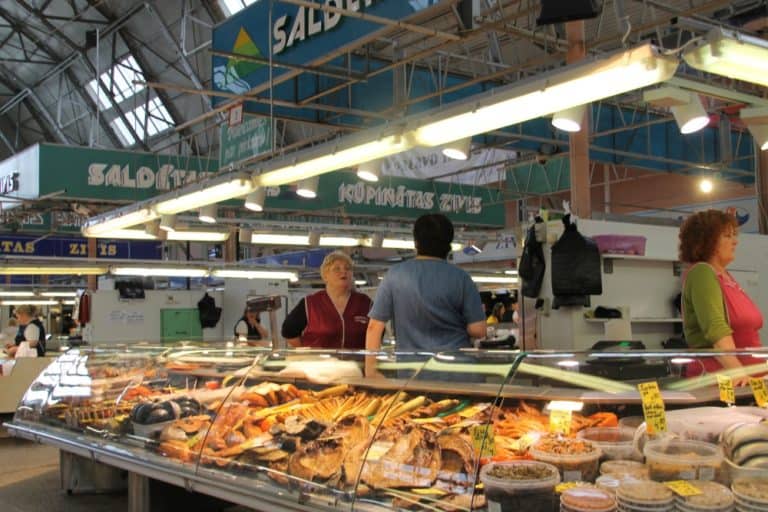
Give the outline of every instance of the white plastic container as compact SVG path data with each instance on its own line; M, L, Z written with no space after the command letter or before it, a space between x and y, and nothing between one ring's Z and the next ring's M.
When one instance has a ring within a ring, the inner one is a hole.
M512 512L522 510L529 512L552 512L555 502L554 488L560 481L560 476L557 468L545 463L534 461L511 461L486 464L480 471L480 479L484 486L486 498L489 504L489 510L496 510ZM520 472L523 478L502 478L494 475L498 467L498 471ZM540 473L540 478L526 478L525 472L535 472Z
M742 510L746 512L761 511L768 511L768 481L763 479L739 479L732 483L731 489L734 494L737 510Z
M629 512L672 512L675 507L675 501L674 494L671 490L661 483L650 481L639 481L635 482L622 482L616 493L618 510Z
M591 487L576 487L565 491L561 494L560 501L560 508L561 512L612 512L616 510L616 501L614 496L609 492L602 489Z
M634 478L638 480L646 480L650 479L649 469L646 465L640 462L632 460L609 460L602 463L600 467L600 475L609 475L617 477L623 477L625 476Z
M734 496L729 488L716 482L706 481L690 481L692 485L700 490L702 494L684 497L680 496L676 496L676 505L679 512L728 512L732 511L735 503Z
M530 455L536 460L550 464L556 467L559 471L563 482L578 481L594 482L599 473L599 463L602 453L599 448L585 441L578 441L587 445L589 450L585 453L575 454L567 454L545 451L539 447L542 445L534 445L529 451ZM561 443L572 443L574 439L566 439Z
M720 476L724 458L719 446L710 443L699 441L687 441L672 439L663 439L665 440L647 442L644 448L644 452L651 479L658 481L683 480L715 480Z
M594 445L600 448L603 453L603 459L621 459L625 460L635 458L635 452L633 444L634 432L629 430L616 427L595 427L584 429L578 432L577 437L589 441Z

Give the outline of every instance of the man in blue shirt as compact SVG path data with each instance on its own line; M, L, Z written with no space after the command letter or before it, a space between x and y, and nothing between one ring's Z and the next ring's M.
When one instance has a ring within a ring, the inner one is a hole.
M397 351L448 351L471 347L471 338L482 338L486 336L486 321L480 296L475 284L465 271L446 261L451 249L454 233L453 225L447 217L441 214L426 214L415 221L413 232L417 256L390 269L379 286L372 308L366 338L366 349L379 350L386 322L392 320L395 334Z

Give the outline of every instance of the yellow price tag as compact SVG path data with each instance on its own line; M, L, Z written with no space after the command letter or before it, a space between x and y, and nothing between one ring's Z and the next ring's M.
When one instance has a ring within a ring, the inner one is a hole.
M750 378L750 385L752 389L756 402L759 407L768 407L768 386L763 378Z
M720 400L724 402L729 405L735 404L735 397L733 381L731 377L724 375L717 375L717 380L719 391L720 396Z
M585 485L583 482L570 481L572 482L564 482L559 484L555 487L555 491L557 494L561 494L567 490Z
M689 482L684 480L679 480L675 481L668 481L664 484L673 491L680 496L684 497L698 495L702 494L701 490Z
M493 425L473 425L470 429L470 434L475 452L480 454L480 457L492 457L495 453L495 438Z
M550 432L567 435L571 433L572 411L568 410L554 409L550 411Z
M667 427L666 424L665 407L657 381L642 383L637 385L641 398L643 411L646 422L646 430L648 434L656 434L666 432Z
M442 496L447 494L447 492L437 488L415 488L411 489L412 493L420 495L437 495Z

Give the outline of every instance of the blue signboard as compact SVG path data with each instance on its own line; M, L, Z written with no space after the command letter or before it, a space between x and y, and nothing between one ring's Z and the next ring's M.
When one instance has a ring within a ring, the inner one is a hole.
M346 46L384 28L384 25L332 12L279 2L259 0L213 29L212 48L217 51L240 54L258 59L269 59L270 54L275 61L292 64L308 65L321 58L338 52ZM234 59L227 56L213 55L212 60L214 90L243 94L255 87L269 82L269 66L265 63ZM417 12L438 4L440 0L323 0L323 4L356 12L360 12L393 20L401 20ZM291 72L278 67L273 69L274 79L279 80L281 74Z
M50 237L42 238L33 236L17 235L0 235L0 256L60 257L84 258L88 257L88 239L80 237ZM104 240L99 239L97 243L96 257L110 259L162 259L162 242L150 241Z

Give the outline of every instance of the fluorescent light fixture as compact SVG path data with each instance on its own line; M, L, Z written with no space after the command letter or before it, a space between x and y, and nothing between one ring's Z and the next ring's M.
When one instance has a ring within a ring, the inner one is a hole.
M336 146L330 148L325 144L284 157L276 162L277 168L254 177L254 182L260 186L275 186L295 182L335 170L355 166L360 163L402 152L415 146L410 138L398 135L382 135L380 128L359 132L353 136L344 137L343 142ZM287 162L283 167L279 164L283 162Z
M673 364L681 365L693 363L694 359L690 358L680 357L670 358L670 362Z
M0 305L7 306L33 305L58 305L60 301L50 300L0 300Z
M309 245L309 235L303 235L273 234L271 233L254 233L251 241L253 244L272 245L302 245L306 246Z
M114 266L110 268L113 275L124 276L132 276L171 277L205 277L209 273L208 269L191 267L170 267L164 268L163 266L151 267L132 267Z
M468 160L471 152L471 137L466 137L461 139L450 142L443 147L442 152L446 157L457 160Z
M157 219L150 221L145 224L145 233L153 237L157 237L160 232L160 220Z
M308 234L308 244L313 247L317 247L320 243L320 233L316 231L310 231Z
M357 279L353 282L357 286L363 286L367 284L367 280L361 279Z
M502 275L472 275L471 277L474 282L479 283L486 283L509 284L517 284L519 280L515 277L506 277Z
M249 228L245 228L241 227L238 231L238 242L241 244L250 244L252 239L253 231Z
M266 189L262 187L257 188L246 196L244 205L246 209L256 212L263 212L266 196Z
M307 178L299 182L297 187L296 194L304 198L313 199L317 197L317 192L319 180L319 176L312 176L314 177Z
M357 246L362 245L362 241L358 238L353 237L335 236L329 236L321 235L319 241L319 246L344 247L353 247Z
M509 275L518 275L518 271L516 270L506 270L505 269L504 274Z
M8 264L0 266L0 273L8 275L99 275L106 274L108 270L108 266L88 265L52 266L41 265L19 264Z
M698 185L699 189L702 193L708 194L712 192L714 187L714 185L711 179L707 178L704 178L700 180Z
M562 367L569 368L578 367L580 363L578 361L574 360L563 360L558 362L557 361L557 365Z
M163 200L161 195L154 209L160 214L176 214L188 210L192 210L248 194L255 188L251 179L246 174L239 174L234 178L228 175L214 179L199 182L192 187L186 187L175 193L171 193L174 197ZM192 188L187 192L183 191Z
M743 108L740 112L740 118L747 126L756 143L763 151L768 150L768 107L752 107L750 108Z
M30 291L0 291L0 297L30 297L35 296L35 293Z
M216 223L216 220L218 208L216 204L210 204L201 207L199 211L198 219L202 222L210 224Z
M382 247L383 239L383 235L380 233L374 233L370 239L370 241L369 246L373 248L380 248Z
M550 401L546 408L551 411L554 410L560 410L576 412L583 410L583 402L577 401L554 400Z
M105 220L96 222L96 218L88 220L82 229L83 236L92 237L99 237L106 232L129 227L141 224L157 218L157 214L148 208L144 208L134 211L126 211L129 206L124 209L119 209L109 214Z
M683 53L684 60L691 66L700 70L761 85L768 86L768 43L763 39L720 28L715 28L708 33L701 44L693 47Z
M665 81L673 76L678 65L676 57L662 55L649 43L581 64L570 65L554 72L534 76L529 80L489 91L485 94L450 104L423 119L413 135L417 144L429 146L438 146L457 139L483 133L544 116L579 105L587 104Z
M664 107L670 109L682 134L688 134L696 132L706 127L709 123L709 117L702 105L698 94L689 91L685 91L676 87L662 87L644 92L643 99L647 102L658 107Z
M373 182L378 182L380 178L382 161L381 159L377 159L366 162L360 163L357 169L357 176L364 181Z
M578 105L555 113L552 120L552 125L560 130L571 133L580 131L586 114L586 105Z
M380 247L390 249L396 249L415 250L415 245L413 240L391 239L384 238Z
M62 303L60 304L65 305L75 305L75 302L77 301L71 300L65 300L60 302Z
M44 292L40 293L41 296L46 297L76 297L78 293L74 292L68 292L62 291L60 292Z
M298 276L295 272L270 270L247 270L225 269L218 270L213 270L212 275L216 277L223 278L257 279L286 279L294 282L298 280Z
M175 231L176 219L176 215L172 214L169 214L161 216L159 229L164 231L171 232Z
M762 151L768 150L768 125L749 125L748 127L751 134L756 143Z
M178 230L171 232L167 232L166 240L173 241L217 242L226 241L229 236L229 232L219 231ZM108 232L98 236L99 238L118 239L149 240L157 240L157 238L144 232L146 231L131 229L121 229Z

